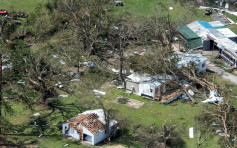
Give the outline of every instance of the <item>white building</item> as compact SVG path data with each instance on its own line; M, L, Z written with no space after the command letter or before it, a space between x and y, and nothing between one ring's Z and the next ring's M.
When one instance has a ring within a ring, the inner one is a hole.
M125 81L126 81L126 92L131 93L133 93L141 96L145 96L149 97L153 99L159 98L160 96L166 92L166 85L164 85L168 83L168 81L173 80L173 77L167 75L166 78L162 76L150 76L147 74L142 74L134 73L128 76L127 77Z
M188 64L192 62L195 63L196 67L197 73L204 72L206 71L206 60L208 59L200 54L191 54L179 52L177 52L177 55L179 59L180 57L180 61L177 63L177 67L179 68L184 67L188 67Z
M68 120L64 123L62 125L62 131L63 135L67 135L72 137L78 140L83 141L87 141L94 145L100 142L105 139L106 139L107 136L105 126L105 117L104 112L102 109L98 109L96 110L90 110L82 113L75 117ZM117 122L118 121L112 120L109 125L109 131L111 135L113 131Z

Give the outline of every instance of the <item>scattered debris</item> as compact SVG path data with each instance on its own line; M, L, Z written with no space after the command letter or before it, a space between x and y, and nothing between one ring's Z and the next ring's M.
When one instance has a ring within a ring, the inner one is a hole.
M194 134L193 127L189 128L189 138L194 138Z
M35 113L34 116L36 117L40 115L40 113Z
M70 144L66 144L63 146L68 146Z
M210 94L209 92L209 98L203 101L200 102L204 103L219 103L223 102L223 97L218 97L218 95L216 91L214 90L209 89Z
M97 95L105 95L107 93L102 91L97 90L93 90L93 92Z
M194 92L193 91L189 89L188 92L191 96L194 96Z
M221 129L217 130L216 129L216 134L223 137L224 135L225 137L224 131Z
M80 79L72 79L71 82L80 82Z
M41 134L37 137L40 137L44 134Z
M69 96L67 95L59 95L58 97L61 98L65 98Z
M124 89L125 88L124 85L121 85L117 86L117 89Z
M63 65L66 63L62 60L58 61Z
M53 59L54 58L58 58L58 56L54 54L52 54Z
M87 61L89 62L83 62L81 63L80 61L79 65L83 65L89 68L94 68L95 66L93 62L91 61Z
M118 70L114 68L111 69L114 73L119 74L119 70ZM125 74L126 74L126 70L122 70L122 73Z
M20 80L16 83L23 85L25 85L25 82L21 80Z

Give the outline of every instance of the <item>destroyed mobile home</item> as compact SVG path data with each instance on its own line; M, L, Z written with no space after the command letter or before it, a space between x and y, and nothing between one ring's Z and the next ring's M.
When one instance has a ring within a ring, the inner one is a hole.
M147 74L142 74L134 73L126 77L126 92L130 93L131 94L135 94L141 96L150 98L153 100L157 100L162 102L168 104L180 98L191 101L191 98L187 96L194 96L194 92L190 89L190 85L186 82L183 83L184 89L187 91L185 92L181 87L177 87L173 89L167 90L167 86L172 87L172 85L175 85L175 78L171 76L167 75L166 77L160 76L150 76ZM208 86L209 91L208 98L205 100L200 102L205 103L219 103L223 102L223 97L220 97L215 89L211 89ZM185 93L189 93L188 95Z
M107 138L106 128L106 124L104 112L102 109L98 109L96 110L92 110L86 111L82 113L75 117L68 120L64 123L62 125L62 131L63 135L69 136L81 141L86 141L90 143L91 145L95 145L100 142ZM109 134L111 135L114 131L116 127L117 123L117 121L113 120L109 123Z

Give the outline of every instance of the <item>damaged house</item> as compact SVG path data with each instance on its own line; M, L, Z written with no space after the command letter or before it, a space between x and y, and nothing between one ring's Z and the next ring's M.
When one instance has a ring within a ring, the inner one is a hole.
M202 48L204 50L218 50L219 52L220 57L222 58L229 64L235 68L237 68L237 35L229 29L222 23L218 21L210 22L199 21L195 21L191 23L184 26L181 26L178 30L182 39L184 39L185 43L190 50L194 49L198 49Z
M82 141L86 141L90 143L92 144L90 145L95 145L100 142L107 138L106 129L106 124L104 112L102 109L98 109L96 110L90 110L82 113L75 117L68 120L64 123L62 125L62 131L63 135L65 135L73 137L75 139ZM111 122L109 124L109 134L111 135L113 132L117 124L117 121L113 120L111 120Z
M150 76L147 74L142 74L134 73L128 76L127 77L125 81L126 81L126 92L131 93L138 94L136 95L145 96L154 99L156 99L163 95L166 91L166 84L173 80L174 78L168 75L166 77L162 76Z

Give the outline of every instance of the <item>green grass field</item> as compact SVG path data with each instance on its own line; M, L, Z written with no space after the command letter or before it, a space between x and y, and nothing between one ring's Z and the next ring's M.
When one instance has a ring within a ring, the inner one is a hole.
M1 0L0 3L0 9L5 9L9 11L16 11L16 12L20 10L23 10L25 12L30 12L34 11L35 8L38 4L42 4L48 0Z

